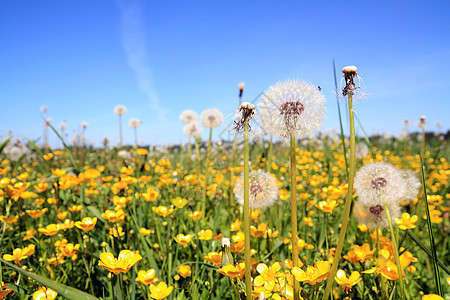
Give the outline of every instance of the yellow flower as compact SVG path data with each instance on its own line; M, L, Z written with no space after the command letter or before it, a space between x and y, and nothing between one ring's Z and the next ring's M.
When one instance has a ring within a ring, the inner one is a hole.
M53 156L53 153L50 153L43 155L43 158L47 161L53 158L54 154Z
M13 224L17 222L18 220L18 216L8 217L4 216L0 216L0 221L10 224Z
M94 179L101 176L101 173L96 169L88 169L84 171L84 176L89 179Z
M70 219L66 219L63 224L58 224L62 230L67 231L65 230L69 229L73 228L75 222L71 221Z
M125 233L123 230L122 226L118 226L117 228L113 227L115 228L110 229L109 234L110 234L110 238L114 237L113 236L117 238L118 237L120 237L126 234Z
M178 273L184 278L191 276L191 269L189 265L180 265L178 269Z
M344 293L348 293L354 285L355 285L362 280L360 276L359 272L355 271L347 278L346 274L343 270L339 269L336 275L335 279L338 284L343 288Z
M156 191L152 188L154 187L151 187L147 189L147 193L142 193L141 195L144 200L148 202L151 202L156 201L157 198L159 194L160 193Z
M36 233L36 230L32 229L28 230L27 230L23 239L23 241L29 240L29 239L33 238L35 233Z
M436 294L427 294L429 295L424 295L422 296L422 300L444 300L444 298Z
M174 210L173 208L169 208L165 206L159 206L157 207L152 207L152 210L159 215L163 217L165 217L172 213Z
M76 251L80 248L80 244L77 244L75 245L71 243L69 243L63 247L60 247L59 249L63 255L67 257L71 257L72 260L76 260L77 258L77 256Z
M59 212L57 213L57 217L60 221L61 220L65 219L68 213L65 211L61 211L63 212Z
M221 263L222 257L222 253L213 252L209 252L207 256L204 256L204 259L210 262L214 265L220 265Z
M250 233L253 237L258 238L263 236L267 229L267 225L264 223L262 223L258 225L258 228L254 227L255 226L250 226Z
M95 226L97 221L97 217L92 218L88 217L86 217L79 221L75 222L75 226L80 229L84 231L88 231L92 230Z
M48 211L48 210L49 209L45 208L41 210L26 210L26 212L30 217L34 218L38 218L44 214L44 213Z
M191 235L184 235L180 233L175 238L174 236L174 240L178 243L183 246L187 246L189 242L190 242L192 238Z
M412 229L416 227L414 224L418 220L418 216L417 215L411 216L407 213L403 213L401 219L397 218L395 218L395 222L399 225L399 228L403 230Z
M303 220L305 224L311 227L313 226L312 218L310 217L304 217Z
M51 236L55 235L62 229L60 224L49 224L51 225L47 225L46 228L39 228L38 231L43 234L47 236Z
M58 294L57 292L49 288L45 287L40 287L37 291L33 293L33 299L36 300L52 300L56 298Z
M307 266L306 272L298 267L293 267L292 273L295 277L297 281L304 282L314 285L326 279L329 273L331 263L328 261L319 261L313 266Z
M163 299L169 296L171 293L173 289L173 286L168 287L166 283L165 282L161 282L156 286L157 285L152 285L150 288L150 293L151 291L150 297L157 300Z
M202 214L202 212L200 211L194 211L193 213L189 213L189 217L193 220L197 220L201 218Z
M271 291L273 290L277 281L277 278L285 276L280 272L278 271L282 268L282 264L278 262L276 262L270 267L269 267L263 263L258 264L257 268L256 269L260 275L255 278L254 281L254 285L257 286L264 286L265 290Z
M68 207L68 209L69 211L73 213L74 213L78 212L82 210L82 205L74 205L70 207Z
M2 282L1 281L0 290L0 300L5 298L12 290L13 289L7 289L7 288L9 284L5 284Z
M332 212L338 205L336 200L332 200L330 201L320 201L317 206L316 204L315 206L324 212L328 213L332 213Z
M238 219L236 219L231 225L230 231L238 231L240 229L241 225L241 221Z
M8 178L4 178L0 179L0 188L4 188L8 186L10 182L10 179Z
M213 233L211 229L206 229L208 230L203 230L198 233L198 236L199 240L211 240L213 236Z
M103 214L102 212L102 217L106 219L110 222L114 223L125 219L124 211L122 209L116 210L118 211L106 210Z
M148 150L144 148L140 148L136 150L136 153L139 155L146 155L148 154Z
M149 229L144 228L140 228L140 232L144 237L150 234L151 232L151 230Z
M17 248L13 250L13 254L12 255L8 254L4 254L3 257L4 260L9 261L13 261L17 263L20 267L20 261L27 258L29 256L35 253L35 246L34 244L30 244L30 245L22 249L21 248Z
M347 254L343 256L343 258L355 263L356 262L363 262L371 258L375 252L375 248L371 250L370 251L370 246L368 243L364 243L362 246L356 245L353 246L354 249L349 251Z
M66 171L61 169L53 169L51 170L53 175L56 177L61 177L65 175L66 173Z
M129 271L130 268L142 259L141 255L129 250L122 250L119 254L117 260L112 253L106 252L100 254L100 260L98 263L98 265L117 275L121 272L125 273Z
M178 208L182 208L187 204L187 200L180 197L176 197L178 198L172 199L172 204Z
M41 193L47 190L48 184L49 183L39 182L35 187L34 185L35 190L36 190Z
M159 281L160 280L156 277L155 276L156 272L154 269L150 269L146 271L145 270L141 270L138 272L136 281L141 283L145 285L153 284Z
M216 271L223 275L227 276L231 278L235 278L237 277L242 279L244 277L245 271L245 263L242 262L235 266L230 264L231 265L229 265L224 266Z

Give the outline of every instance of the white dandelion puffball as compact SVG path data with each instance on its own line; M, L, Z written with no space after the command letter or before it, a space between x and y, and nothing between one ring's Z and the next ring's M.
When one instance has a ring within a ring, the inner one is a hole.
M184 124L188 124L190 123L198 120L198 116L196 112L192 110L184 110L180 115L179 117L182 123L183 122Z
M200 137L203 129L200 123L194 121L190 123L186 125L185 125L183 130L185 135L189 137Z
M275 135L284 138L288 137L291 135L302 137L310 135L320 128L325 115L325 99L323 95L316 86L306 82L298 80L287 80L289 81L280 82L270 87L264 94L262 98L262 103L259 104L259 113L261 121L261 125L267 134Z
M373 205L369 204L363 204L359 201L356 201L353 210L355 216L359 224L365 224L369 230L380 229L385 228L389 226L389 221L383 204L378 203ZM391 203L387 205L388 207L392 222L395 222L395 218L399 218L401 211L399 204L395 203Z
M115 114L120 116L124 115L127 111L127 108L123 105L118 105L114 107L114 112Z
M141 121L139 119L135 118L131 118L129 121L129 126L132 128L137 128L141 123Z
M47 106L43 105L43 107L42 105L40 109L43 114L45 114L47 111Z
M84 121L81 123L81 127L84 129L86 129L88 127L88 123Z
M366 143L362 142L360 142L356 144L355 149L355 155L357 159L364 159L364 157L368 155L369 151L369 149Z
M278 198L278 193L279 189L275 178L268 173L262 170L251 170L249 174L249 205L251 209L261 209L272 206L276 202ZM243 171L240 177L237 181L235 188L235 196L237 201L240 205L244 205L244 174Z
M120 152L119 150L117 154L120 158L125 159L131 159L131 155L130 152L129 152L125 150L120 150Z
M405 200L410 201L414 200L417 196L419 192L419 188L421 187L421 183L417 177L416 173L412 170L401 170L401 173L403 177L406 181L407 189L406 187L406 192L401 200Z
M65 121L62 121L58 126L61 131L62 131L66 130L67 124Z
M215 128L221 125L223 121L223 116L221 112L217 109L207 109L202 112L202 113L200 117L201 122L204 127L209 128Z
M356 172L354 183L355 191L358 196L358 199L362 204L367 205L379 204L383 205L383 197L387 203L397 203L407 194L407 185L406 181L402 175L400 170L387 163L380 162L378 163L371 163L364 166Z

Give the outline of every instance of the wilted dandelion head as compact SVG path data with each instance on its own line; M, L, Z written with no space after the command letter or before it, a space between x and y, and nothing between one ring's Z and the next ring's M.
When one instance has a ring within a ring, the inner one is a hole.
M345 79L346 84L344 88L343 89L343 95L345 96L349 94L353 95L353 91L358 88L355 83L354 79L357 75L357 67L355 66L347 66L342 69L343 75Z
M264 94L262 99L262 103L259 104L261 124L266 133L282 137L289 137L290 135L299 136L306 136L314 132L321 126L325 113L325 106L324 108L325 99L323 95L316 87L309 83L297 80L289 80L284 82L280 82L269 88Z
M118 105L114 107L114 112L115 114L120 116L124 115L127 111L127 108L123 105Z
M243 102L238 109L235 119L237 120L233 122L235 123L235 129L236 131L240 131L244 128L245 122L246 120L250 121L253 118L255 109L255 105L251 103L247 102ZM250 130L250 125L249 128Z
M359 224L365 224L369 230L388 227L389 223L383 203L379 202L371 204L364 204L357 200L354 206L354 214ZM389 203L388 207L392 222L400 216L400 208L399 204L395 203Z
M184 124L188 124L190 123L198 120L198 116L196 112L192 110L184 110L180 115L179 117L182 123L183 122Z
M184 126L184 128L183 130L185 135L189 137L196 137L194 138L200 137L203 129L200 123L193 121Z
M261 209L272 206L276 202L278 198L278 187L275 179L268 173L262 170L252 170L249 174L249 204L251 209ZM244 205L244 174L242 174L236 183L236 187L235 196L237 201L240 205Z
M387 203L396 203L403 198L406 193L407 186L406 181L399 170L387 163L372 163L364 166L356 172L354 184L356 193L360 202L365 205L377 203L383 205L383 197Z
M223 116L221 112L217 109L207 109L202 112L202 113L200 117L201 122L204 127L209 128L215 128L221 125L223 121Z
M132 128L137 128L141 123L141 121L139 119L135 118L131 118L129 121L129 126Z

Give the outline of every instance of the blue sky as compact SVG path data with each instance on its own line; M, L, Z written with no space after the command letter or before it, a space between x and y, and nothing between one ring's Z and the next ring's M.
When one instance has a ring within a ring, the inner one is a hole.
M178 116L185 108L200 112L208 108L218 108L228 117L237 107L238 82L245 81L244 100L251 100L277 81L299 78L321 86L327 100L327 117L322 130L339 127L337 114L332 65L334 58L338 72L344 65L356 65L369 95L356 103L356 110L367 131L399 133L406 118L412 121L411 130L416 130L414 123L423 115L427 115L428 129L436 130L435 121L441 121L445 130L449 128L450 47L448 14L450 1L324 1L196 1L108 1L104 0L30 1L2 0L0 4L0 94L1 109L0 135L5 135L9 129L16 135L35 139L42 134L41 106L46 105L54 126L66 119L70 135L80 130L81 121L89 122L86 136L98 145L104 137L109 137L114 145L118 140L117 116L113 114L114 105L123 104L129 109L124 118L125 143L133 143L133 133L127 124L129 118L136 117L144 122L138 129L139 140L154 144L186 142ZM52 135L50 142L57 144L56 138Z

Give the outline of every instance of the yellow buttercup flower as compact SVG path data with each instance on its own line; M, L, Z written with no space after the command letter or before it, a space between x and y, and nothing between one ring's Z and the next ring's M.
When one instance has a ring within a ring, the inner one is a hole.
M181 209L182 208L187 204L187 200L183 198L179 197L177 197L171 201L174 206L176 206L176 207Z
M231 225L230 231L238 231L240 229L242 222L238 219L236 219Z
M13 224L17 222L18 220L18 216L8 217L4 216L0 216L0 221L10 224Z
M216 271L223 275L227 276L231 278L235 278L237 277L242 279L244 277L245 271L245 263L242 262L235 266L230 264L231 265L229 265L224 266Z
M163 217L165 217L172 213L174 210L173 208L169 208L165 206L159 206L157 207L152 207L152 210L159 215Z
M39 182L35 187L34 185L35 190L36 190L41 193L47 190L48 184L49 183Z
M407 213L404 213L403 212L401 220L400 218L395 218L395 223L399 225L399 228L403 230L412 229L416 227L414 224L414 223L418 221L418 217L417 215L411 216Z
M275 287L275 285L279 277L284 277L284 274L281 272L279 272L282 267L282 263L276 262L271 266L269 268L266 264L262 263L258 264L257 268L256 269L260 275L257 276L254 280L254 285L257 286L264 286L265 290L272 291Z
M314 285L326 279L328 275L330 270L331 262L327 261L319 261L313 266L307 266L306 272L298 267L293 267L292 273L295 277L297 281L304 282Z
M136 150L136 153L139 155L143 155L141 156L146 155L148 154L148 150L143 148L140 148Z
M43 210L26 210L26 212L30 217L34 218L38 218L44 214L44 213L48 211L48 209L46 208L41 209Z
M80 212L82 209L83 208L82 205L74 205L70 207L68 207L68 210L73 213Z
M199 240L211 240L213 236L213 233L211 229L206 229L208 230L203 230L198 233L198 236Z
M101 176L101 173L96 169L88 169L84 171L84 176L89 179L93 179L97 178Z
M169 286L169 288L165 282L161 282L157 285L152 285L150 288L150 293L151 291L150 297L157 300L163 299L169 296L171 293L173 289L173 286Z
M201 218L202 214L202 212L200 211L194 211L193 213L189 213L189 217L193 220L197 220Z
M108 210L106 210L101 216L106 219L110 222L114 223L119 221L124 220L125 216L124 211L121 209L120 209L116 211Z
M153 284L159 281L159 280L156 276L155 278L156 272L154 269L150 269L146 271L144 270L140 270L137 275L136 281L141 283L145 285Z
M57 234L62 228L60 224L49 224L51 225L47 225L46 228L39 228L38 231L43 234L47 236L52 236Z
M330 201L320 201L317 206L316 204L315 206L324 212L328 213L332 213L334 209L338 206L338 204L336 200L332 200Z
M40 287L37 291L33 293L33 299L36 300L52 300L56 298L58 294L57 292L49 288L45 287Z
M178 269L178 273L184 278L191 276L191 269L189 265L180 265Z
M444 300L444 298L436 294L427 294L429 295L424 295L422 296L422 300Z
M59 178L60 177L64 176L66 173L66 171L61 169L52 169L52 171L51 169L52 173L54 176Z
M13 261L20 266L20 261L27 258L29 256L35 253L35 246L34 244L30 244L30 245L24 248L17 248L13 250L13 254L12 255L8 254L3 254L3 259L7 261Z
M100 259L98 265L117 275L121 272L125 273L129 271L130 268L142 259L141 255L129 250L122 250L119 254L117 260L112 253L106 252L100 254Z
M213 252L209 252L207 256L204 256L204 259L210 262L214 265L220 265L221 263L222 257L222 253Z
M97 221L97 217L92 218L88 217L86 217L79 221L75 222L75 226L80 229L84 231L88 231L92 230L95 226Z
M375 248L371 250L369 243L365 243L361 246L357 245L353 245L353 250L350 250L347 254L342 257L352 262L363 262L371 258L375 252Z
M36 232L36 230L32 229L28 230L27 230L25 234L25 235L22 240L25 241L30 239L34 237L34 235Z
M6 288L10 285L9 284L5 284L2 282L1 281L0 290L0 300L5 298L11 291L13 291L12 289L8 289Z
M362 280L360 276L359 272L355 271L347 278L346 274L343 270L339 269L337 272L335 279L338 284L343 288L344 293L348 293L354 285L355 285Z
M151 230L149 229L144 228L140 228L140 232L144 237L150 234L151 232Z
M77 244L75 245L71 243L69 243L63 247L58 248L65 257L69 257L73 260L75 260L77 259L77 255L76 253L79 249L80 248L80 244Z
M183 246L187 246L189 242L190 242L192 238L191 235L184 235L180 233L175 238L174 236L174 240L178 243Z
M267 229L267 225L264 223L260 223L257 228L253 226L250 226L250 233L253 237L258 238L263 236Z

